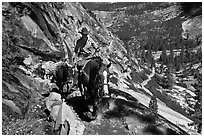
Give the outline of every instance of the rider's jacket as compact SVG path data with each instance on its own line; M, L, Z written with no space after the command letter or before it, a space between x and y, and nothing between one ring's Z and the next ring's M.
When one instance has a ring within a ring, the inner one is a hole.
M86 45L88 38L89 37L81 37L81 38L77 40L75 49L74 50L74 51L77 55L82 52L83 49Z
M79 57L80 56L84 56L82 55L86 56L91 55L94 51L93 44L90 38L89 37L89 36L83 38L82 36L81 38L77 40L75 49L74 50L75 54Z

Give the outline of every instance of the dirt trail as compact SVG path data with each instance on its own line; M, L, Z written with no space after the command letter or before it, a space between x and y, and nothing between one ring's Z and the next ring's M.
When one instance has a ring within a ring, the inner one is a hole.
M148 79L147 79L141 83L141 85L144 89L144 87L151 79L155 74L155 68L153 66L152 72L148 77Z
M155 69L154 66L152 72L148 77L148 79L147 79L140 84L141 87L140 88L144 89L146 93L150 94L152 96L153 95L145 86L146 84L147 86L147 84L155 74Z

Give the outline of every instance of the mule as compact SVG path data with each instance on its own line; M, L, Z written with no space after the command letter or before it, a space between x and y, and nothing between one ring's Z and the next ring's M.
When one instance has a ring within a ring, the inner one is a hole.
M64 85L67 85L67 89L66 93L70 92L69 91L69 83L72 77L74 77L71 75L73 75L72 71L72 67L68 66L67 64L63 62L64 63L62 63L57 66L53 75L53 77L51 81L51 82L55 82L59 89L62 95L65 92L63 91Z
M33 73L37 76L38 76L43 79L44 79L45 71L44 67L43 69L41 65L40 65L35 68L34 69Z
M88 100L88 105L92 105L93 109L89 111L92 111L92 114L95 119L97 112L98 109L97 104L97 103L103 90L107 90L105 92L107 93L108 88L107 81L107 70L103 69L110 67L110 64L107 65L103 64L103 60L99 57L95 57L91 58L79 72L78 77L78 84L80 91L82 95L85 100ZM102 87L103 85L103 89Z

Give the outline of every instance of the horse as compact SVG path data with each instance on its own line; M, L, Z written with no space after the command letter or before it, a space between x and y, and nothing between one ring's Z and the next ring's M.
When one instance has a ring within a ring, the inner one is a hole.
M61 63L58 65L57 65L53 75L53 77L51 81L51 82L55 82L59 89L62 95L64 93L63 90L64 85L67 84L67 91L66 93L70 92L68 91L69 89L69 83L70 81L73 76L72 67L67 65L67 63L63 62Z
M107 85L107 69L103 69L105 68L109 68L110 66L110 64L107 65L103 64L103 60L99 57L92 57L83 67L79 72L78 77L78 86L82 95L85 100L88 100L88 105L92 105L93 109L89 111L92 111L92 114L95 119L97 113L97 109L98 111L97 103L100 97L101 93L104 88L104 90L108 90ZM107 94L108 91L106 91ZM102 87L103 85L103 88Z

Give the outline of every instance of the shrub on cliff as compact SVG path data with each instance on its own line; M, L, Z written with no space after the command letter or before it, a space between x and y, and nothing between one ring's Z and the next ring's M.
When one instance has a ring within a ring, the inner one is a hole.
M25 56L23 52L18 46L19 44L26 43L30 44L32 43L32 39L30 36L30 35L25 29L21 23L20 18L21 14L15 8L13 9L9 8L9 4L2 9L2 16L3 14L2 23L2 66L4 67L8 67L12 65L22 65L23 63L24 56ZM3 5L5 4L4 2Z

